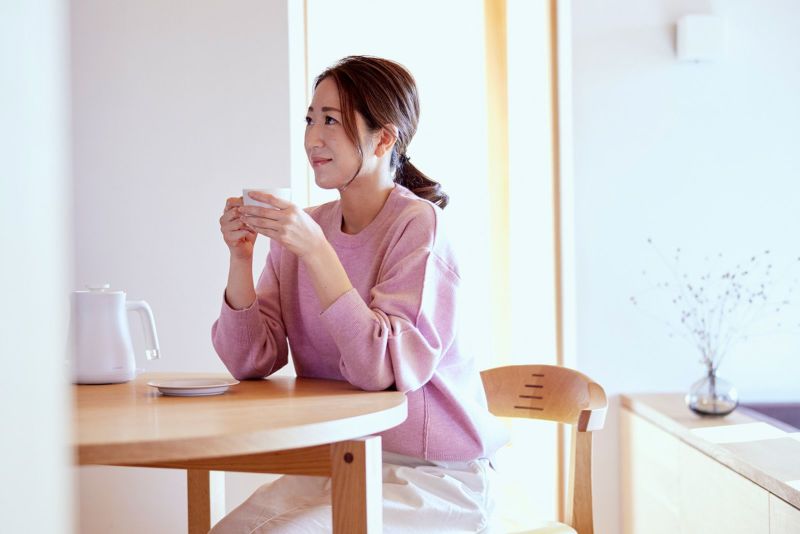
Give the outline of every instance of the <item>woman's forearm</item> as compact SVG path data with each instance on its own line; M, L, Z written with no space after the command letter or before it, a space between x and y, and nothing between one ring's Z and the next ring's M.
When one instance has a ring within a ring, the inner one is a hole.
M305 265L321 305L321 309L325 310L345 293L352 289L352 285L346 272L330 242L324 241L316 250L302 257L302 261Z
M256 299L256 295L253 281L252 260L244 260L231 257L228 277L228 281L225 293L226 300L229 306L237 310L245 309L250 307Z

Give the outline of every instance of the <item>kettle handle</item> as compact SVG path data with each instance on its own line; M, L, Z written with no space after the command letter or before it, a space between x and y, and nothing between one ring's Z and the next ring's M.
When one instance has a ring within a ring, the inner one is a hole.
M160 349L155 324L154 317L151 309L147 302L142 300L136 301L126 301L126 307L128 311L137 311L141 319L144 328L146 347L146 355L148 360L156 359L160 358Z

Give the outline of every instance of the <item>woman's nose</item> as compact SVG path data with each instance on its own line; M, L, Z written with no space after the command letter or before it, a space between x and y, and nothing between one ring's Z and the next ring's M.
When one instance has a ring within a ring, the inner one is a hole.
M324 141L322 136L319 131L317 125L311 124L306 127L305 136L305 144L306 148L313 148L320 147L324 145Z

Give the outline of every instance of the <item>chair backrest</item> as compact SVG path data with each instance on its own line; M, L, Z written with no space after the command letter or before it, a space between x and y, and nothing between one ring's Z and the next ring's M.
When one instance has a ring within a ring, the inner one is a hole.
M490 411L498 416L549 420L573 425L571 448L566 520L579 534L593 534L591 462L592 458L592 431L603 429L607 407L607 399L602 387L580 372L568 368L548 365L514 365L483 370L481 375Z

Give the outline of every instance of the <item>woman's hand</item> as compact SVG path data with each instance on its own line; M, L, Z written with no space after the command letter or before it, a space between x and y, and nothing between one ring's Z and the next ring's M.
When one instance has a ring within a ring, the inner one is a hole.
M232 197L227 199L223 215L220 218L220 225L224 240L229 248L232 259L241 260L252 260L254 245L256 238L256 233L245 224L240 212L243 205L242 197Z
M282 245L300 258L304 259L325 247L327 241L321 228L307 213L290 202L269 194L251 191L250 196L255 200L269 204L276 208L268 208L252 205L238 208L242 215L242 219L248 228L269 238L277 240Z

